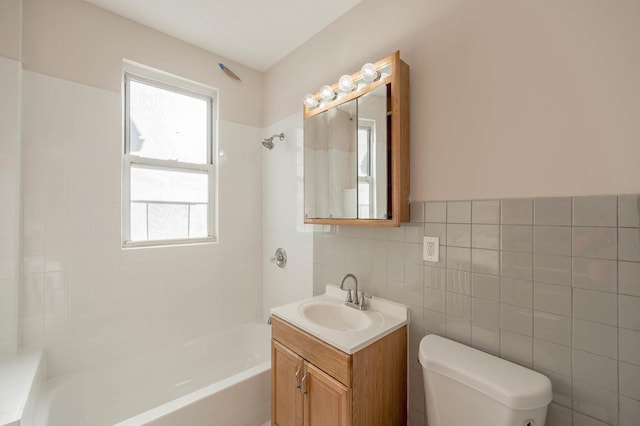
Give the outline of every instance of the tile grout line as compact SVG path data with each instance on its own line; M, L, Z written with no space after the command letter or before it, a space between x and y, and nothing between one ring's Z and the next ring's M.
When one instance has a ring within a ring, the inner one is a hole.
M531 366L533 370L534 364L534 343L535 339L534 318L534 308L533 297L535 277L534 266L535 238L535 209L536 199L532 197L531 208L531 260L530 264L531 270L531 298L532 302L531 309L531 325L532 335L531 358Z
M573 314L573 274L574 270L573 265L573 242L571 245L570 259L571 257L571 332L570 339L571 356L570 360L571 364L571 372L570 376L572 392L572 404L571 415L573 419L573 412L575 408L573 402L574 385L573 376L573 354L574 350L573 346L573 325L574 321ZM573 231L573 196L571 199L571 226ZM534 248L535 246L535 231L534 233ZM534 231L536 225L534 223ZM535 207L534 209L534 216L535 214Z
M574 263L573 261L574 251L573 247L574 227L574 197L570 197L570 213L571 235L571 248L570 252L571 264L570 268L571 274L570 280L571 290L571 319L570 317L571 325L570 341L571 349L571 372L570 376L571 384L571 417L572 425L575 416L575 412L574 393L575 395L573 372L573 354L574 336L573 338L574 330L574 303L573 305L574 297L573 274Z
M620 213L620 209L619 205L620 201L620 196L616 195L616 235L617 239L616 256L616 305L617 309L616 314L616 322L617 328L616 332L617 336L617 346L616 351L617 355L616 359L617 375L617 422L619 425L621 418L620 374L620 355L619 351L620 347L620 305L619 282L620 243L620 222L619 217Z

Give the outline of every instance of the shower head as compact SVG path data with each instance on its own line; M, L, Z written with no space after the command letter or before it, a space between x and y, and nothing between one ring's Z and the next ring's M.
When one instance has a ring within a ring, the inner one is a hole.
M279 133L281 134L276 134L268 138L264 138L262 141L262 145L268 149L271 150L274 146L273 139L277 137L278 138L282 141L283 139L284 141L284 133Z
M265 138L264 140L263 138L262 145L265 147L270 150L273 149L274 145L272 138Z

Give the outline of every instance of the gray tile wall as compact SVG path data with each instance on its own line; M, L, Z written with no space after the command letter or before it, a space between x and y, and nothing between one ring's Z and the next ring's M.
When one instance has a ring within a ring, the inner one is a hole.
M410 425L426 425L422 372L416 357L420 340L426 333L437 333L541 372L553 382L553 402L550 407L547 424L551 426L605 425L640 426L640 195L607 195L601 196L411 203L412 221L399 228L327 227L314 235L314 291L321 294L326 283L338 283L345 273L355 273L365 292L407 304L411 310L409 391ZM440 263L422 261L422 239L424 235L440 237Z

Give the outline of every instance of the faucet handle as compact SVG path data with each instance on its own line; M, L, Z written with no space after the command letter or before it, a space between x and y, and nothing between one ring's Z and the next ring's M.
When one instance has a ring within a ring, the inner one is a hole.
M369 299L373 296L368 295L363 292L361 292L360 295L360 299L358 305L362 308L360 309L366 308L367 304L366 303L366 298L370 298Z
M347 292L348 290L346 301L348 303L353 303L352 289L348 289Z

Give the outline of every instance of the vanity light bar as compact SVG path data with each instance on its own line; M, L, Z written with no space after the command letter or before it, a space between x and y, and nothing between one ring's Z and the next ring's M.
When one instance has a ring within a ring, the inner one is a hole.
M355 80L349 75L344 75L340 77L338 84L339 89L345 94L357 89L356 81L360 80L369 84L381 79L381 73L377 70L375 65L371 63L365 63L360 70L360 74ZM309 109L313 109L319 106L321 101L328 102L336 99L337 93L328 85L323 85L319 91L320 101L312 94L306 94L303 98L304 105ZM380 67L381 68L389 64L382 64Z

